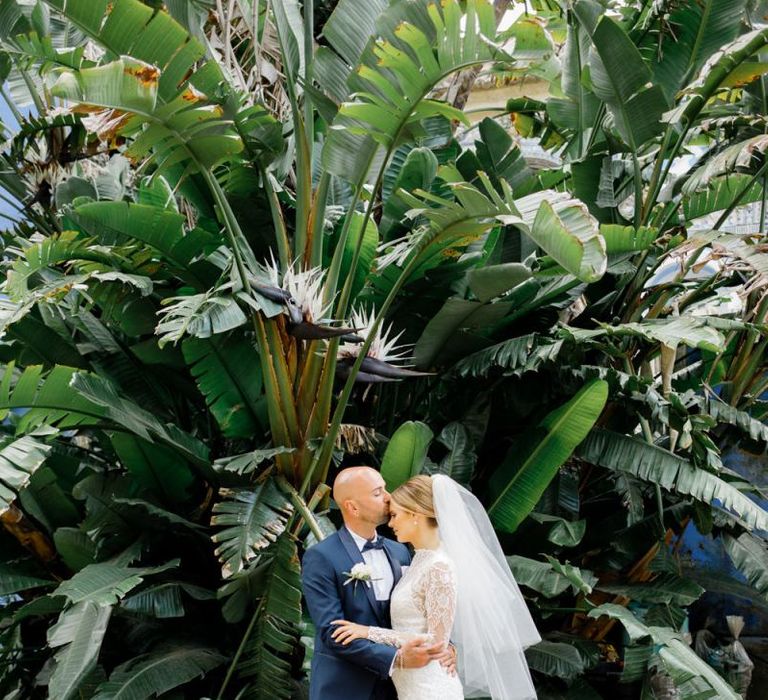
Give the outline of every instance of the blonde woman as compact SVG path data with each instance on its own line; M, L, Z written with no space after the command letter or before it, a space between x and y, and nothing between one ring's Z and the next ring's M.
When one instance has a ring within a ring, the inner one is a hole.
M335 620L334 640L343 645L361 638L398 647L420 638L447 646L451 641L457 648L458 678L434 660L422 668L400 668L396 660L392 676L399 700L454 700L489 696L495 700L534 700L536 695L524 655L525 648L538 642L540 638L484 509L475 496L447 476L416 476L391 493L390 500L390 524L399 542L411 543L415 550L414 558L391 594L391 629L362 625L342 620Z

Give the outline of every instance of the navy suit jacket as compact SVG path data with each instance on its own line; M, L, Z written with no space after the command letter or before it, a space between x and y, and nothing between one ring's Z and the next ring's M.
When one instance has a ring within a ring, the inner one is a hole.
M361 553L346 527L342 527L339 531L307 550L302 562L302 580L309 613L316 627L315 647L311 665L310 700L394 700L396 696L389 674L396 651L394 647L359 639L345 646L337 643L330 637L335 628L330 622L343 619L367 626L390 627L389 602L377 601L372 587L363 582L344 584L352 567L364 561ZM404 545L385 538L384 549L392 568L395 586L402 575L401 567L410 564L410 554Z

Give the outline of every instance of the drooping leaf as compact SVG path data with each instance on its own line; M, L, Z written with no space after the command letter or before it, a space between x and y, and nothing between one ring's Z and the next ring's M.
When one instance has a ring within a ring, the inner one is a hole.
M768 549L763 541L749 533L743 533L737 539L730 535L724 535L724 541L725 549L735 566L745 577L748 583L764 598L768 598Z
M531 270L525 265L518 263L506 263L502 264L474 268L468 272L467 277L470 288L479 301L486 302L512 289L532 276Z
M142 582L144 578L177 567L180 560L172 560L166 564L157 567L143 568L131 568L108 563L99 563L88 565L73 576L59 585L53 594L65 596L71 603L94 603L100 606L108 606L114 604Z
M13 440L5 441L0 447L0 515L5 512L23 489L27 487L33 474L46 460L52 447L43 441L45 437L58 432L49 428L42 427L32 433Z
M293 508L289 500L278 488L272 479L266 479L252 489L222 489L220 494L223 499L214 505L211 525L225 528L218 531L211 537L218 546L216 552L223 565L225 577L238 572L262 550L277 539L283 531Z
M629 473L645 481L658 484L664 489L690 496L704 503L724 508L737 514L749 526L761 530L768 529L768 513L755 502L715 474L696 467L686 459L635 437L600 429L593 430L578 449L579 456L589 462L612 470Z
M539 561L517 555L506 558L518 583L534 590L548 598L553 598L558 596L571 586L574 592L590 593L597 582L597 578L590 571L582 570L569 564L562 565L555 559L548 557L548 562Z
M62 612L56 624L49 629L47 637L50 646L58 649L55 656L53 673L48 684L48 697L52 700L68 700L74 697L80 685L94 667L104 638L112 610L111 606L86 600L76 604Z
M182 646L164 651L142 655L118 666L112 673L108 681L99 686L93 700L146 700L163 694L170 690L181 686L215 668L224 662L225 658L215 650L207 647Z
M690 580L671 574L663 574L649 582L641 584L627 584L623 585L611 584L600 584L596 588L618 595L624 596L642 603L673 603L677 605L687 606L692 604L704 593L704 589Z
M549 338L542 338L535 334L529 334L507 340L472 354L468 356L456 364L455 369L461 377L482 377L487 376L495 369L500 369L512 376L518 376L528 371L534 371L542 364L556 359L563 345L562 341L551 342Z
M566 193L559 193L546 190L517 199L515 203L528 227L527 233L541 248L573 275L586 282L594 282L602 277L607 267L606 246L597 221L589 211L585 204Z
M569 644L543 640L537 644L525 650L526 659L530 668L545 675L568 679L574 678L584 671L584 661L576 648Z

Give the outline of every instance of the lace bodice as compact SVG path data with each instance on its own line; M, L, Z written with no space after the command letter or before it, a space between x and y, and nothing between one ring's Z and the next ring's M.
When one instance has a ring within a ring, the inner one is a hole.
M448 644L456 610L456 578L453 564L442 548L434 550L417 550L410 565L393 591L390 608L392 629L369 627L368 638L373 641L399 647L411 638L429 636L433 642ZM461 685L457 677L448 675L438 662L434 661L422 669L395 669L392 677L396 686L399 700L463 700Z
M368 637L373 641L399 646L408 639L417 636L429 635L433 641L448 642L456 608L456 588L453 564L441 549L433 550L416 550L413 560L392 596L391 607L392 630L373 627L369 629Z

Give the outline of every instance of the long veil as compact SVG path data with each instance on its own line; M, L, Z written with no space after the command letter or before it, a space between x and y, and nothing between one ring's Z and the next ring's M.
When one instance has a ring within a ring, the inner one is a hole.
M433 475L432 480L434 505L443 547L455 566L457 581L457 611L451 638L457 649L458 672L467 698L491 696L495 700L535 700L536 695L524 654L524 648L538 643L541 639L514 578L483 506L473 494L446 475Z

